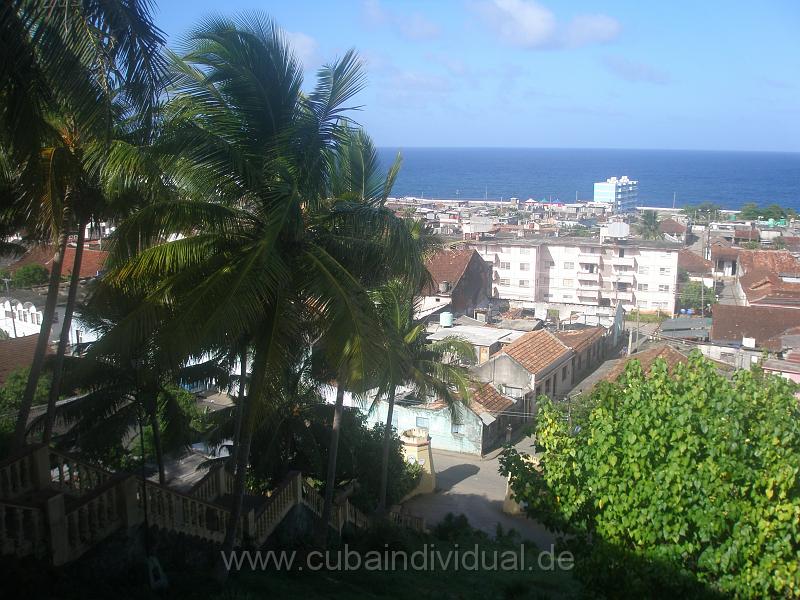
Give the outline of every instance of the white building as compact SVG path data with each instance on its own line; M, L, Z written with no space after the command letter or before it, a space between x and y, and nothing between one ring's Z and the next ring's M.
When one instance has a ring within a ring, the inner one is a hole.
M594 202L600 202L610 204L615 212L627 212L635 210L638 202L638 181L629 179L626 175L619 178L613 177L608 179L604 182L598 182L594 183Z
M589 238L541 238L535 239L499 238L470 243L492 267L492 295L535 309L541 308L544 303L563 306L565 314L569 314L569 306L585 314L612 314L615 307L620 304L626 311L637 308L644 312L674 312L680 245L665 242L606 238L602 241Z

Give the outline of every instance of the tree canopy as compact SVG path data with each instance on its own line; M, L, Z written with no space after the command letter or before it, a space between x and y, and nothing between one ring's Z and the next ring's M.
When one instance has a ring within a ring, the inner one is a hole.
M670 583L670 572L688 574L693 582L713 592L743 596L797 596L800 592L800 409L795 395L797 384L757 369L737 372L731 380L717 373L715 365L695 351L687 362L669 369L663 360L656 361L647 376L637 361L632 361L616 384L603 384L590 396L585 418L572 419L570 427L561 407L548 400L541 401L536 429L537 441L543 452L533 464L511 448L501 457L502 470L510 475L515 496L526 503L528 512L551 527L568 534L585 559L582 575L596 589L618 589L623 594L650 594L657 578L662 584L679 586L677 578ZM622 567L618 561L624 556L633 558Z

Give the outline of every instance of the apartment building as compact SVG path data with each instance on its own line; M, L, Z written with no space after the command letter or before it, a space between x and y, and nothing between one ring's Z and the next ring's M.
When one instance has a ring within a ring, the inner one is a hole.
M666 242L608 238L603 241L590 238L495 238L468 243L492 266L492 296L519 302L532 307L539 303L603 307L615 307L620 304L626 311L637 308L645 312L674 312L678 270L678 255L681 245Z
M612 206L613 212L627 212L634 211L638 203L638 181L629 179L626 175L619 178L613 177L608 179L604 182L598 182L594 183L594 193L593 198L594 202L606 203Z

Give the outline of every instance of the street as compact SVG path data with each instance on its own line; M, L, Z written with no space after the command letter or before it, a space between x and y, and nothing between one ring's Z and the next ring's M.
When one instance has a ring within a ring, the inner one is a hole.
M540 524L528 518L511 516L501 512L506 489L506 478L499 474L499 462L496 451L484 459L470 455L433 450L433 463L437 478L437 491L432 494L416 496L405 503L405 507L411 513L425 518L429 527L441 521L448 513L465 515L473 527L494 536L499 522L505 531L513 528L525 539L532 541L540 548L548 547L554 540L554 536ZM530 441L526 437L516 445L520 451L530 451Z

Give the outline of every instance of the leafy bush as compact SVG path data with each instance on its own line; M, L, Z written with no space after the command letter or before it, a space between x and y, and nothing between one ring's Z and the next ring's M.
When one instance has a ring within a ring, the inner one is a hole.
M715 592L745 596L800 596L800 412L793 382L755 370L738 372L732 381L716 373L714 365L696 352L670 372L663 361L656 361L648 377L634 360L616 384L604 384L591 396L591 409L579 425L570 429L559 407L546 400L540 404L536 438L544 450L537 467L510 448L501 459L502 471L511 474L514 492L537 518L560 531L569 532L590 566L581 572L593 589L615 590L614 595L634 595L672 580L684 592L699 584ZM697 583L688 585L682 575L688 575Z
M5 455L9 450L16 422L16 417L28 378L29 368L20 368L13 371L8 375L4 384L0 389L0 456ZM50 374L43 374L38 383L33 401L35 405L47 404L50 385Z
M38 264L24 265L15 271L12 278L12 285L17 288L25 288L43 284L48 282L49 277L49 273L48 269Z

